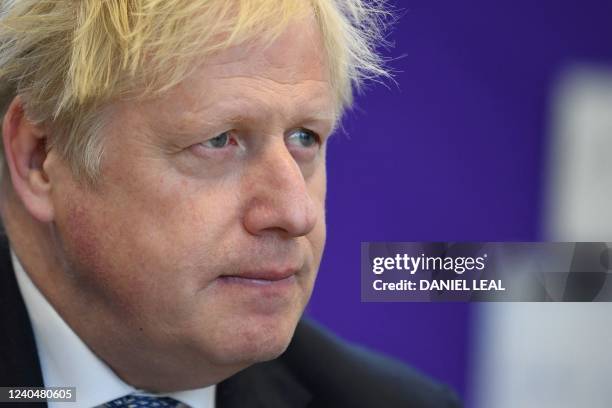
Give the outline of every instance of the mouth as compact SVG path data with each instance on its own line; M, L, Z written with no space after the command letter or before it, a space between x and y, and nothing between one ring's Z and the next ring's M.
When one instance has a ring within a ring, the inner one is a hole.
M308 271L306 264L299 268L292 266L291 267L277 266L258 268L250 268L229 270L216 278L212 285L213 292L222 297L224 302L240 309L242 314L251 316L256 315L277 316L296 310L295 308L305 303L304 298L308 289L308 282L306 278Z
M230 284L238 284L259 287L279 287L293 284L296 280L296 276L300 269L291 267L292 268L265 269L251 270L229 275L223 275L217 278L220 282Z
M293 275L286 278L274 280L262 279L247 278L238 276L223 276L219 278L222 281L229 283L237 283L257 285L262 285L260 286L269 285L275 285L287 282L294 281Z

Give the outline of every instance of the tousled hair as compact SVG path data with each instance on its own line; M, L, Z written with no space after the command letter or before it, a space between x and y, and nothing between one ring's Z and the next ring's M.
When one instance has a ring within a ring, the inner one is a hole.
M253 38L273 39L297 18L314 13L322 34L331 80L340 112L351 104L353 89L359 88L365 79L387 75L376 48L383 40L383 29L388 17L383 0L0 0L0 114L4 114L15 96L22 99L28 119L51 128L46 148L55 148L69 164L74 175L94 183L98 177L103 150L101 131L104 125L104 109L112 100L134 94L149 95L160 93L176 85L191 72L194 58L201 58Z

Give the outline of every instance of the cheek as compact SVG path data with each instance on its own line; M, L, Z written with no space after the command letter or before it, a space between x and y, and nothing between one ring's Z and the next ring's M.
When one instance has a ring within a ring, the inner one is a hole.
M112 221L113 215L102 206L96 206L94 202L87 200L68 204L64 215L57 223L62 246L65 252L65 257L72 275L85 283L89 283L88 287L92 286L92 281L102 286L108 286L116 272L115 262L122 258L121 246L112 245L117 242L120 234L115 229L116 225Z
M317 267L321 259L321 258L326 239L326 214L325 210L326 190L326 179L325 164L313 175L313 177L308 184L309 193L317 209L317 223L312 231L309 235L309 239L313 248L316 260Z
M105 270L104 266L108 261L108 257L104 255L108 250L104 247L104 242L112 233L109 223L105 223L105 229L100 221L108 218L103 208L96 209L91 202L84 201L69 201L63 206L66 210L62 214L58 216L57 225L61 240L68 259L78 267L89 265L87 269L98 270Z
M215 276L219 259L232 258L226 254L237 253L236 248L229 248L234 240L228 239L236 230L237 210L232 210L232 199L225 190L203 194L187 190L188 186L166 182L165 186L176 186L171 189L150 191L142 190L128 194L108 193L88 197L84 200L66 205L67 209L58 222L62 226L61 233L69 260L80 279L88 282L88 286L96 286L109 299L125 298L137 295L141 297L156 297L161 300L168 296L186 296L195 291L209 279Z
M317 223L317 224L309 236L309 239L312 247L313 255L313 279L315 278L318 272L319 266L321 262L326 239L326 228L325 224L324 213L322 215L321 221Z
M93 207L91 202L71 202L66 205L64 211L59 215L56 223L61 247L64 269L84 297L105 303L125 307L120 300L125 296L113 296L118 290L117 283L125 281L126 276L115 264L119 256L115 253L109 243L115 242L112 222L108 222L107 214L104 210Z
M326 231L324 222L319 222L307 237L310 246L309 250L313 256L309 259L309 273L304 278L301 283L302 289L302 307L305 308L312 294L319 271L320 264L322 259L326 236Z
M65 266L76 286L87 292L90 298L98 300L124 313L136 313L147 307L145 299L163 296L162 286L171 289L173 281L177 281L176 256L172 251L179 237L167 235L163 227L168 225L156 222L144 213L134 210L133 206L112 206L120 197L107 195L103 197L86 195L80 192L78 201L67 202L56 223L61 244ZM168 218L172 218L170 214L162 211Z

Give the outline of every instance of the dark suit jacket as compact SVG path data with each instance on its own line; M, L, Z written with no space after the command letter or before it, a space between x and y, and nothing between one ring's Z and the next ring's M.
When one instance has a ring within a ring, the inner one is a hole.
M340 340L311 321L303 319L298 326L294 337L287 351L278 359L252 366L217 385L217 408L259 408L385 407L426 408L459 407L460 403L449 389L433 382L407 367L392 360ZM0 386L43 386L42 375L30 321L14 275L7 240L2 236L0 245ZM46 404L17 403L12 405L23 408L30 406L45 407ZM0 407L9 406L1 403Z

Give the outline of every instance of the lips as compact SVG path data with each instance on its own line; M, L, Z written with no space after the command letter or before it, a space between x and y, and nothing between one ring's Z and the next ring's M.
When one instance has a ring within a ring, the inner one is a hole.
M289 278L293 276L297 273L299 269L291 267L285 268L276 268L251 270L238 273L239 274L226 275L220 276L223 278L233 278L249 280L262 281L267 281L272 282L284 280Z

